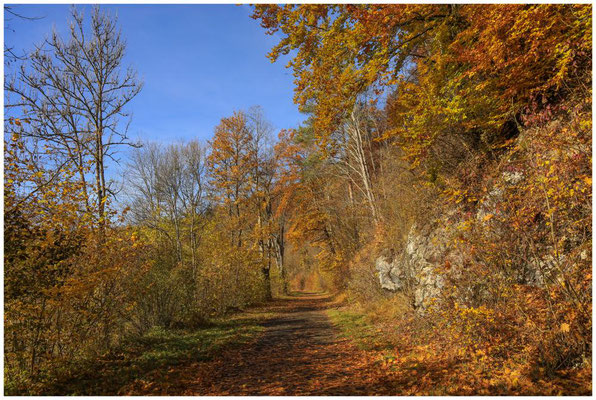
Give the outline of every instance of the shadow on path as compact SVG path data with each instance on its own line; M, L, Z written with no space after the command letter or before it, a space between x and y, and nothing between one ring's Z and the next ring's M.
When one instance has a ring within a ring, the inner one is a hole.
M392 395L391 385L377 369L370 355L358 349L346 339L339 338L337 330L328 319L324 311L331 306L330 296L312 293L301 293L284 299L277 300L266 306L266 310L274 312L276 316L264 322L265 331L253 342L244 346L227 349L210 361L194 363L171 371L163 385L151 388L151 393L133 390L133 394L190 395Z

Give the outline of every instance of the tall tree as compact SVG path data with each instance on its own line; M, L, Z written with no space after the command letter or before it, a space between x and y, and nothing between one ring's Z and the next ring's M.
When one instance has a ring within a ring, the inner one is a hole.
M271 299L271 280L270 276L272 260L274 256L275 247L274 242L277 233L273 216L274 186L276 178L277 164L272 144L272 126L266 118L261 107L257 106L247 110L247 126L251 134L251 153L253 157L253 168L250 178L253 187L251 197L257 217L256 224L254 230L260 253L263 260L265 260L263 268L263 275L267 292L266 297Z
M100 232L105 231L106 219L106 205L109 196L114 194L106 180L105 171L109 159L114 160L115 146L132 144L127 137L127 124L120 120L130 116L124 109L140 91L143 85L137 79L135 71L129 67L123 72L123 63L126 47L115 19L94 6L88 29L82 13L73 8L70 32L65 40L55 30L47 40L29 55L29 62L23 65L13 79L6 79L5 89L14 98L9 98L8 109L30 122L23 135L49 149L53 154L59 154L75 163L87 199L86 210L93 213ZM88 165L93 168L89 177ZM90 178L94 184L87 183Z
M235 219L234 224L236 232L232 234L238 247L242 246L244 228L243 223L244 216L242 210L246 205L252 189L252 183L249 178L256 167L255 162L253 135L247 124L247 118L245 112L235 112L231 117L223 118L215 130L214 139L210 141L211 151L207 159L209 175L217 197L229 209L229 216Z

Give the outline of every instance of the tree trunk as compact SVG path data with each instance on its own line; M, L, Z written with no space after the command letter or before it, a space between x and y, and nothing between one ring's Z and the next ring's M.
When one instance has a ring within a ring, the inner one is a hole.
M262 268L262 271L264 279L265 291L265 300L271 300L272 298L271 284L270 273L270 266Z

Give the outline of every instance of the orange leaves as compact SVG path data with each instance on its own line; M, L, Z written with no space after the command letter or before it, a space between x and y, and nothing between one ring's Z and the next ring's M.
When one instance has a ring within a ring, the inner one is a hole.
M23 127L23 123L29 124L30 122L31 121L27 118L23 118L23 119L13 117L9 117L8 120L9 124L11 125L15 125L19 127Z
M253 14L270 33L281 31L282 38L269 55L272 60L295 49L298 53L289 63L297 77L296 102L314 112L314 125L318 140L324 146L341 120L352 107L357 96L370 89L380 90L397 83L397 94L388 100L387 107L391 124L387 137L396 136L414 163L425 157L439 135L456 132L468 132L476 134L480 131L498 132L506 121L536 100L551 101L549 96L561 89L563 81L567 88L581 83L590 67L591 35L591 15L589 5L340 5L295 6L258 5Z
M451 382L442 381L451 393L555 393L562 388L557 381L546 387L532 383L534 369L545 368L536 375L548 380L546 370L562 369L591 355L591 217L592 213L591 128L591 7L584 5L464 5L444 6L360 5L311 8L258 6L255 15L284 35L276 50L299 51L292 63L297 76L297 101L313 111L313 127L324 148L357 95L396 84L397 89L388 98L384 112L388 126L379 136L387 143L398 144L414 167L424 167L429 184L443 191L449 211L453 211L454 245L463 252L462 260L452 267L440 257L432 263L445 266L455 276L449 286L449 301L434 315L424 315L433 324L432 343L445 348L451 360L457 360ZM341 260L340 244L324 236L333 214L314 201L321 182L310 187L303 181L292 188L303 218L295 221L291 232L329 244L328 260ZM440 357L406 354L418 376L420 364L431 364ZM385 363L393 367L400 361L390 360ZM391 241L383 237L378 241L384 245ZM418 331L410 339L417 340Z
M100 247L92 216L86 206L88 199L84 184L78 176L86 170L77 168L72 160L61 160L53 154L49 146L38 152L26 135L14 134L5 136L5 176L6 180L4 201L5 233L4 277L5 289L5 306L9 316L4 329L15 339L5 344L6 365L11 374L25 372L17 366L27 363L35 372L50 369L59 369L57 364L102 343L97 339L109 333L122 309L118 308L123 299L122 284L136 279L138 255L118 230L113 231L108 228L108 236ZM13 124L20 127L28 121L22 120ZM112 313L109 318L99 318L105 312Z
M582 68L587 59L585 53L589 49L591 17L587 15L587 7L566 5L535 5L530 6L500 5L491 7L479 6L470 6L462 8L462 12L471 24L454 41L452 48L459 58L468 62L470 66L465 75L472 79L477 74L492 82L498 91L493 94L502 98L501 108L504 112L508 106L518 107L527 103L532 95L536 95L549 89L558 89L563 80L570 79L570 68Z
M253 137L248 127L246 114L242 112L235 112L231 117L223 118L220 123L215 129L215 135L210 142L211 151L207 160L209 172L219 196L227 205L235 206L248 195L250 188L249 176L254 167L255 158L251 146Z
M324 144L346 111L352 108L357 96L376 84L385 86L400 69L408 53L424 40L427 27L425 21L433 25L433 17L439 20L446 6L394 5L317 5L289 6L285 7L262 5L256 6L252 18L261 19L262 25L271 33L281 30L284 36L268 56L275 61L280 54L286 54L291 50L298 49L297 55L289 64L298 78L295 99L304 109L310 104L314 104L315 126L319 138Z

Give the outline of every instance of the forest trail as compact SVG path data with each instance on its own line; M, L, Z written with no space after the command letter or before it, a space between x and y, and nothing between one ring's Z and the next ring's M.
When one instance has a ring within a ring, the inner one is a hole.
M269 311L275 312L275 316L263 323L265 330L252 342L242 346L226 349L208 361L198 362L172 368L168 371L167 378L158 383L129 389L127 394L182 395L390 395L395 392L388 378L380 371L373 355L357 348L352 342L339 336L339 331L329 320L324 311L332 306L330 296L302 293L294 297L275 301L265 307Z

